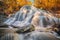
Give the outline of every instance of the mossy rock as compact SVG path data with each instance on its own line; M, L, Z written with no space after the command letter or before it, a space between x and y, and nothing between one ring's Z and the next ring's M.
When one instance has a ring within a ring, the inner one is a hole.
M27 28L23 29L19 29L15 32L20 33L27 33L35 30L35 27L32 25L31 24L27 30Z

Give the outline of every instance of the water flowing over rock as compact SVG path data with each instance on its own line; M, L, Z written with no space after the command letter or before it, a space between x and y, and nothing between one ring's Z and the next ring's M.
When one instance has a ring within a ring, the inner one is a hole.
M23 6L19 11L12 15L9 19L4 22L6 24L13 27L13 26L19 28L26 27L24 26L32 25L36 27L48 27L50 24L50 26L54 24L54 23L58 23L58 18L57 18L52 15L53 14L48 11L43 10L39 9L38 9L33 6L25 5L27 6Z
M40 9L38 9L33 6L25 5L27 6L23 6L19 11L14 14L8 19L3 23L9 26L9 28L11 28L15 27L20 29L18 30L23 29L27 29L25 31L31 28L31 26L35 26L33 27L38 28L36 27L41 28L40 31L34 31L26 33L21 33L23 34L19 33L20 34L16 33L19 35L15 36L15 34L10 34L10 33L1 38L1 40L5 40L7 37L8 39L7 40L11 40L9 38L11 38L13 40L12 35L15 39L17 36L17 40L58 40L55 36L54 38L54 36L52 33L46 32L39 32L41 31L45 31L46 26L47 27L50 27L56 23L57 25L58 23L58 18L57 18L52 15L53 14L48 11ZM59 21L60 23L60 20ZM56 35L56 34L55 33L55 35ZM57 39L55 39L55 38L56 38Z
M3 37L2 36L0 40L60 40L60 39L59 39L55 37L50 33L42 32L38 32L34 31L29 33L23 34L14 34L10 33L5 35Z

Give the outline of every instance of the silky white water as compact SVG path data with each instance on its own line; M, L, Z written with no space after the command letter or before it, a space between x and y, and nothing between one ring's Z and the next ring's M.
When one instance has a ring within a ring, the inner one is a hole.
M13 28L14 26L18 28L24 28L24 27L29 27L30 28L30 26L29 25L33 25L36 28L40 29L41 31L45 31L45 28L48 27L49 28L52 27L53 24L55 24L55 23L58 24L60 22L60 19L58 23L58 18L54 17L53 14L48 11L45 11L46 10L38 9L33 6L29 6L29 5L24 6L20 10L14 14L8 19L4 23L8 25L10 29L12 27ZM38 31L33 32L29 33L29 34L27 33L27 34L20 34L18 35L20 37L18 38L19 40L44 40L45 39L45 40L55 40L55 39L52 39L54 36L52 37L52 34L50 35L50 33L45 33L45 32L42 33ZM56 33L53 34L56 35ZM37 30L37 29L34 29ZM29 30L27 29L27 30ZM50 37L51 36L51 37ZM50 38L49 38L50 37ZM52 38L51 37L52 37ZM51 39L50 38L51 38Z
M18 27L23 27L31 24L35 26L36 27L47 27L49 25L53 25L54 23L58 23L58 18L57 18L52 15L53 14L48 11L43 10L35 8L36 7L30 6L26 5L28 6L23 6L19 11L12 15L13 16L8 19L8 21L7 19L4 23L10 26L12 25Z

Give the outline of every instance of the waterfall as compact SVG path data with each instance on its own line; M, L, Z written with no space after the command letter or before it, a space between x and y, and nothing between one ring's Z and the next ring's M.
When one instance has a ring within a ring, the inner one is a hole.
M52 13L49 12L50 11L42 10L42 9L38 9L33 6L26 5L22 7L20 10L13 14L10 18L9 18L3 23L9 26L9 28L12 28L15 27L18 28L20 30L20 29L24 29L27 30L31 28L30 25L33 25L35 27L35 31L33 31L25 34L23 32L22 34L18 34L18 38L19 40L55 40L55 38L54 35L57 36L57 34L54 31L53 34L54 34L52 37L52 33L50 33L50 31L49 32L45 32L45 28L49 28L49 27L52 27L53 24L55 24L55 23L58 24L58 18L54 17L52 14ZM60 22L60 19L59 19L59 22ZM41 31L43 31L42 33ZM53 37L54 39L52 39ZM8 36L7 37L8 38ZM11 35L10 36L11 36ZM51 36L51 37L50 37ZM3 38L2 38L3 39ZM57 39L56 39L57 40Z
M12 17L11 17L4 22L6 24L13 27L13 26L21 28L19 27L23 27L31 24L35 26L36 27L48 27L46 26L51 25L55 23L58 23L58 18L57 18L50 14L53 14L48 11L43 10L35 8L34 6L33 6L26 5L22 7L19 11L14 14L14 17L12 14Z

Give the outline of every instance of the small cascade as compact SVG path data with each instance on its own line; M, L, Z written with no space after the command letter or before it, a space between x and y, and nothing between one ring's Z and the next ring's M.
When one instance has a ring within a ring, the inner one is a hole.
M14 26L18 28L23 27L28 25L32 25L36 27L44 27L44 28L48 26L53 25L55 22L57 25L58 21L58 18L57 18L52 15L53 14L48 11L43 10L39 9L38 9L33 6L25 5L27 6L23 6L19 11L14 14L8 19L7 19L4 23L12 27ZM60 21L60 20L59 19L59 21Z

